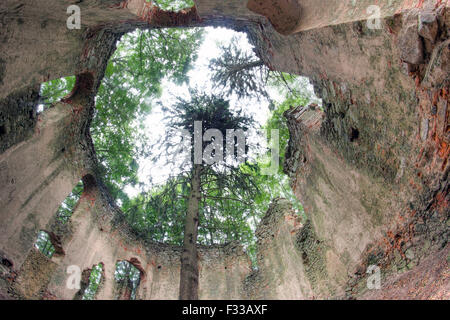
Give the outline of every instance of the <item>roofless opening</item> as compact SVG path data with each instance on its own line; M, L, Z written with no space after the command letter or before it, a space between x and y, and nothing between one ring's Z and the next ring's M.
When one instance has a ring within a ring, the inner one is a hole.
M254 166L248 166L248 179L253 174L261 190L256 196L239 189L244 180L232 187L232 183L222 180L219 185L209 173L202 178L202 195L199 217L198 243L205 245L222 244L236 240L244 244L254 261L255 228L273 198L282 196L296 202L298 212L302 214L302 207L296 201L281 168L289 133L282 113L291 107L317 102L307 79L270 71L256 54L246 35L222 28L188 29L177 29L139 30L123 36L110 60L96 99L96 112L90 128L104 181L113 196L122 208L124 217L132 227L137 237L146 240L182 245L183 241L185 215L190 189L189 163L180 164L181 155L178 150L182 143L181 139L170 125L169 117L187 115L203 117L209 112L211 116L221 120L207 124L204 117L202 136L210 129L220 129L223 134L222 140L212 136L210 141L221 142L224 155L226 150L226 129L250 131L263 128L279 130L279 146L281 161L273 176L262 176L260 170L269 163L269 154L265 151L271 144L259 133L247 138L248 160ZM224 109L234 116L247 117L253 126L220 128ZM256 154L257 145L267 147L261 156ZM200 115L199 106L210 109ZM233 146L238 149L239 141L235 137Z
M185 29L173 29L137 30L123 36L109 62L96 98L95 112L90 129L99 163L98 173L123 212L123 217L128 221L137 237L146 240L183 245L184 220L189 192L189 165L180 165L177 152L172 148L180 145L167 120L183 102L195 108L195 103L217 109L216 117L223 110L228 109L231 116L246 116L254 124L241 129L268 129L269 133L267 138L254 134L245 141L250 145L258 146L258 152L245 145L247 167L238 169L242 171L248 170L247 174L260 189L257 195L242 191L237 195L239 183L233 189L232 184L215 181L207 182L208 173L202 182L203 194L199 215L198 243L205 245L222 244L236 240L244 244L255 263L255 228L274 197L285 197L294 202L298 213L302 214L302 207L295 198L281 169L289 134L283 114L288 108L318 102L307 79L270 71L256 54L245 34L221 28ZM270 130L279 130L279 166L273 175L261 175L261 171L268 168L270 160ZM50 85L45 85L42 91L54 101L62 96L61 87L65 88L64 94L74 85L72 77L56 82L53 94ZM222 148L226 157L226 130L223 126ZM209 141L219 143L218 137L211 136ZM238 150L239 142L235 137L233 145ZM211 128L205 127L202 132L202 136Z
M185 29L168 29L138 30L123 36L109 62L95 100L95 109L90 129L98 161L96 172L121 210L121 219L128 222L134 235L140 240L185 245L182 263L196 263L196 245L215 245L237 241L243 244L256 267L256 246L255 229L274 198L283 197L292 201L298 214L303 214L303 209L294 196L282 168L289 133L283 113L290 108L321 102L314 95L312 87L306 79L270 70L259 57L245 34L221 28ZM133 269L123 262L118 267L118 274ZM133 297L134 284L123 295ZM194 239L190 249L186 247L187 239ZM184 277L194 279L199 275L191 274Z

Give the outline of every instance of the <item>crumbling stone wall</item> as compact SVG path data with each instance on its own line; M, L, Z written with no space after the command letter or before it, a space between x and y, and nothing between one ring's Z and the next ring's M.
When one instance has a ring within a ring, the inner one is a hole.
M0 218L2 222L0 226L0 248L16 268L20 268L28 252L32 246L39 230L45 229L49 221L56 211L61 202L65 199L79 179L79 174L75 159L69 161L67 157L70 145L66 145L67 151L61 141L65 140L66 129L65 124L71 121L71 111L66 104L61 104L40 115L37 126L31 138L9 149L0 155L0 172L2 192L0 196Z
M19 93L13 94L4 99L0 99L0 134L1 140L0 149L0 153L2 153L12 146L30 137L33 133L37 120L37 116L36 111L39 91L38 88L32 88Z
M298 243L301 249L305 253L304 262L313 264L306 274L313 285L316 297L340 296L344 294L345 283L352 268L358 264L361 254L369 244L382 235L382 229L384 225L390 218L391 210L395 210L395 202L394 195L384 183L354 169L334 152L320 134L320 126L324 113L318 109L302 109L298 108L287 113L293 133L287 155L286 171L293 172L296 178L293 182L293 187L296 194L301 194L306 212L310 219L303 234L299 236ZM326 278L325 285L320 285Z
M346 297L358 297L361 292L366 290L365 273L369 265L380 265L386 278L412 269L429 254L447 248L448 230L448 102L448 7L435 2L421 8L413 9L383 21L383 30L368 30L362 22L341 25L303 34L292 46L300 46L294 51L298 64L284 67L291 72L297 67L313 79L317 92L323 99L324 111L299 107L288 114L292 138L287 157L286 170L291 176L293 189L304 204L319 239L330 245L328 252L333 252L341 265L345 267L336 277L348 282ZM311 46L316 42L321 43L321 53ZM442 274L444 287L448 285L448 275ZM417 296L412 289L404 298ZM284 63L277 54L279 50L274 50L278 63ZM436 265L446 264L445 260L435 261ZM325 291L322 296L329 296L334 293ZM339 290L335 293L342 294L342 281ZM424 273L417 281L427 278ZM429 79L428 72L436 74ZM430 291L429 298L435 294Z
M6 136L2 143L12 145L9 149L0 154L0 177L1 181L0 212L1 226L0 247L16 267L20 267L33 243L38 231L47 228L56 210L84 174L95 171L97 159L89 133L90 122L92 117L95 93L99 86L108 60L120 35L105 31L86 35L86 37L95 40L86 44L85 49L78 62L81 69L72 92L60 102L53 105L47 110L36 117L34 128L33 123L21 122L17 126L25 126L24 132L32 131L32 135L16 134L19 130L13 129L12 138ZM14 110L21 110L22 105L18 104L15 108L6 110L6 117L14 117ZM28 94L16 101L26 101L27 105L33 105L33 111L37 101L28 102Z
M248 260L238 246L200 250L204 263L200 286L201 296L211 298L344 298L392 297L448 298L448 201L449 139L448 110L449 13L448 1L389 1L393 5L381 20L381 29L369 29L361 7L348 11L354 1L336 1L339 11L321 10L322 1L304 1L303 16L289 36L281 35L265 17L247 9L245 1L196 1L196 10L181 15L189 26L223 25L247 32L255 45L257 53L271 69L309 77L323 101L323 111L314 106L293 108L287 114L291 136L285 167L297 197L303 202L308 219L301 227L286 211L273 207L258 230L260 246L258 271L250 271ZM29 291L25 276L34 238L39 229L51 230L53 213L81 177L96 176L96 158L89 131L95 96L109 57L120 34L136 28L154 27L150 11L143 9L143 0L83 1L80 5L84 13L82 31L68 32L65 26L65 4L51 0L35 0L20 4L18 0L6 0L1 3L0 74L0 127L1 138L0 169L0 251L2 258L1 297L8 286L22 283L22 295L32 297L42 289L37 283ZM97 297L108 298L113 294L113 266L117 259L132 260L141 267L145 279L138 292L140 298L176 298L179 273L179 248L158 244L145 244L137 241L120 221L120 214L110 201L107 191L99 180L93 189L86 188L67 233L60 234L65 255L56 259L57 269L41 298L72 298L75 293L64 290L65 266L80 263L83 271L100 262L105 264L105 282ZM36 86L43 81L76 74L77 82L72 94L35 119L31 116L36 104ZM375 292L366 290L366 270L369 265L379 265L383 273L383 290ZM43 33L53 41L28 41L28 36L40 40ZM314 18L316 12L328 12L318 20ZM218 281L220 290L215 291L210 283ZM306 27L309 20L319 25Z
M71 264L77 266L82 270L90 269L94 264L103 263L104 269L104 278L96 297L98 299L114 299L116 295L114 275L117 261L127 260L141 270L141 279L137 294L137 299L177 299L179 291L180 258L181 247L159 243L147 243L137 239L127 225L120 220L123 213L106 199L97 186L90 186L84 192L70 220L70 233L66 232L60 235L65 254L64 258L60 261L48 287L48 292L59 299L71 299L77 294L77 290L67 288L66 283L69 276L66 271ZM230 244L225 246L199 247L200 280L199 285L199 294L201 299L238 299L242 297L242 281L250 269L250 262L241 245L235 244Z
M56 263L52 261L44 255L37 249L33 248L29 253L26 260L22 265L14 282L12 290L12 295L21 299L41 299L46 293L47 286L56 268Z
M118 224L116 215L121 213L107 203L99 192L94 188L84 193L76 208L69 224L60 235L54 234L64 252L49 259L34 248L29 253L17 275L2 287L9 291L8 296L13 298L28 299L79 299L88 284L89 272L93 265L103 263L103 277L95 299L113 299L117 297L117 287L114 278L116 262L126 260L141 270L141 280L137 293L137 299L177 299L179 287L180 261L181 247L159 243L144 243L136 238L126 225ZM308 299L315 298L313 288L314 282L308 280L307 273L321 268L314 260L315 251L306 250L311 263L305 263L304 235L308 235L306 241L311 242L309 222L303 224L299 216L295 214L289 201L285 199L277 199L270 207L266 215L258 227L258 269L252 269L251 262L241 245L234 243L223 245L199 247L199 264L200 268L199 295L201 299ZM68 288L67 283L71 275L67 273L69 266L78 266L82 273L81 289ZM8 271L0 278L5 279L14 272ZM55 233L61 230L53 223ZM313 248L317 248L314 241Z
M297 247L296 242L299 230L303 230L304 226L299 216L293 212L291 203L285 199L276 199L271 205L266 214L261 221L256 231L257 240L257 268L246 278L245 283L246 293L248 299L304 299L311 298L313 294L310 283L306 281L305 270L305 266L302 262L301 252Z

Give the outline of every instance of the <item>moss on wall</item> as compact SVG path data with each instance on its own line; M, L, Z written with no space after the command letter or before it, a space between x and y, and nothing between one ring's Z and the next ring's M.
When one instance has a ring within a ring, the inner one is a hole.
M297 247L300 252L307 277L313 289L318 289L320 285L328 276L326 266L326 246L317 236L314 230L311 220L307 220L305 224L298 234L296 243Z
M0 85L4 84L3 83L3 79L6 71L6 62L2 59L0 57Z
M37 120L36 111L39 94L39 89L35 87L24 90L0 100L0 154L9 148L31 136L35 127ZM0 60L0 81L1 83L2 71L2 64Z
M57 264L53 262L38 250L33 248L31 249L27 258L23 264L13 286L13 290L18 297L25 299L41 299L48 284L57 266Z

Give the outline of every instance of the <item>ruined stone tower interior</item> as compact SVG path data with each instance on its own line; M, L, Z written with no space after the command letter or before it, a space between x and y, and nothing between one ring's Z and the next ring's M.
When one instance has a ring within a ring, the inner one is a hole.
M256 228L258 269L254 268L242 245L234 242L222 245L199 246L199 299L296 299L449 299L449 162L450 145L449 106L450 13L448 0L266 0L195 0L193 9L157 15L146 0L94 0L72 1L46 0L1 0L0 8L0 299L79 299L86 289L91 271L96 270L102 275L94 299L130 298L130 293L118 293L114 274L117 262L133 269L139 281L132 298L145 300L178 299L181 247L169 244L144 242L133 236L126 223L117 218L122 214L96 172L96 153L89 130L95 107L95 98L108 62L121 36L136 29L183 27L224 27L245 33L267 68L308 78L323 106L294 106L285 115L290 137L283 165L296 198L302 203L307 219L298 217L287 199L275 199ZM76 78L72 92L43 112L37 113L41 83L69 76ZM83 190L69 221L63 226L55 220L55 212L81 179ZM68 2L81 8L81 29L66 28ZM37 250L34 244L44 231L52 245L50 257ZM67 285L73 265L82 271L81 288ZM372 288L368 285L373 265L381 271L381 288ZM375 4L381 11L376 19L368 8Z

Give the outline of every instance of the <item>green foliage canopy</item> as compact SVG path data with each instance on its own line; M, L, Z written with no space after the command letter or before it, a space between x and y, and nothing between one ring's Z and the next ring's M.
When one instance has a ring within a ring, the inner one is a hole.
M253 181L254 177L251 173L252 165L246 164L247 172L238 164L220 162L210 165L204 165L201 178L202 192L201 208L199 216L199 244L214 244L227 242L235 240L246 242L251 236L251 230L247 224L247 220L253 217L252 201L259 192L258 187ZM142 237L157 241L163 241L182 245L184 219L187 208L187 198L189 194L191 174L193 160L191 153L189 163L181 168L178 173L163 185L153 189L149 193L140 195L136 198L124 203L124 210L127 220ZM189 99L179 97L177 103L167 109L166 121L169 127L176 129L184 129L190 133L191 152L193 148L194 121L202 121L202 130L201 135L209 129L218 129L225 138L222 144L226 145L226 129L236 129L249 130L254 124L253 119L244 115L238 110L231 110L230 103L219 95L210 95L191 90L191 94ZM175 144L168 135L156 145L165 147L155 154L162 155L169 166L172 152L179 157L178 148L172 148ZM203 148L207 146L204 141Z
M202 40L202 31L195 29L157 29L146 31L139 31L123 36L108 64L103 81L96 98L96 108L91 127L91 132L100 166L99 171L111 193L121 206L126 219L138 236L144 239L179 244L183 243L183 226L189 188L189 167L177 172L165 183L131 198L124 191L125 186L144 186L138 175L139 160L155 154L168 154L176 149L176 142L165 141L167 149L156 152L148 143L148 137L144 131L143 121L149 114L156 100L161 96L163 79L167 79L179 85L189 82L187 74L197 57L197 50ZM292 75L271 71L253 54L242 51L233 40L229 46L222 46L222 56L212 60L210 64L215 85L224 92L214 97L191 91L191 99L181 97L176 104L164 110L169 115L166 119L175 127L192 130L193 118L204 120L204 130L211 128L236 128L236 123L219 123L230 116L245 118L241 115L231 113L227 99L232 93L241 98L271 99L271 114L265 128L280 130L280 159L282 164L289 136L283 113L292 106L305 105L314 100L302 79ZM216 244L237 240L247 246L254 259L255 242L254 229L273 198L284 197L290 199L299 213L303 215L303 209L290 189L289 180L283 173L281 166L275 176L262 176L259 171L265 167L268 157L262 156L254 163L247 163L236 168L208 168L204 174L198 243L203 244ZM47 105L56 102L69 92L75 81L74 76L44 83L41 88L42 102ZM79 197L83 186L77 186L58 211L61 219L66 220ZM165 9L178 9L193 5L190 1L169 1L157 0L156 4ZM226 171L232 169L237 173L231 180ZM248 193L241 187L251 182ZM253 125L250 120L244 126Z

